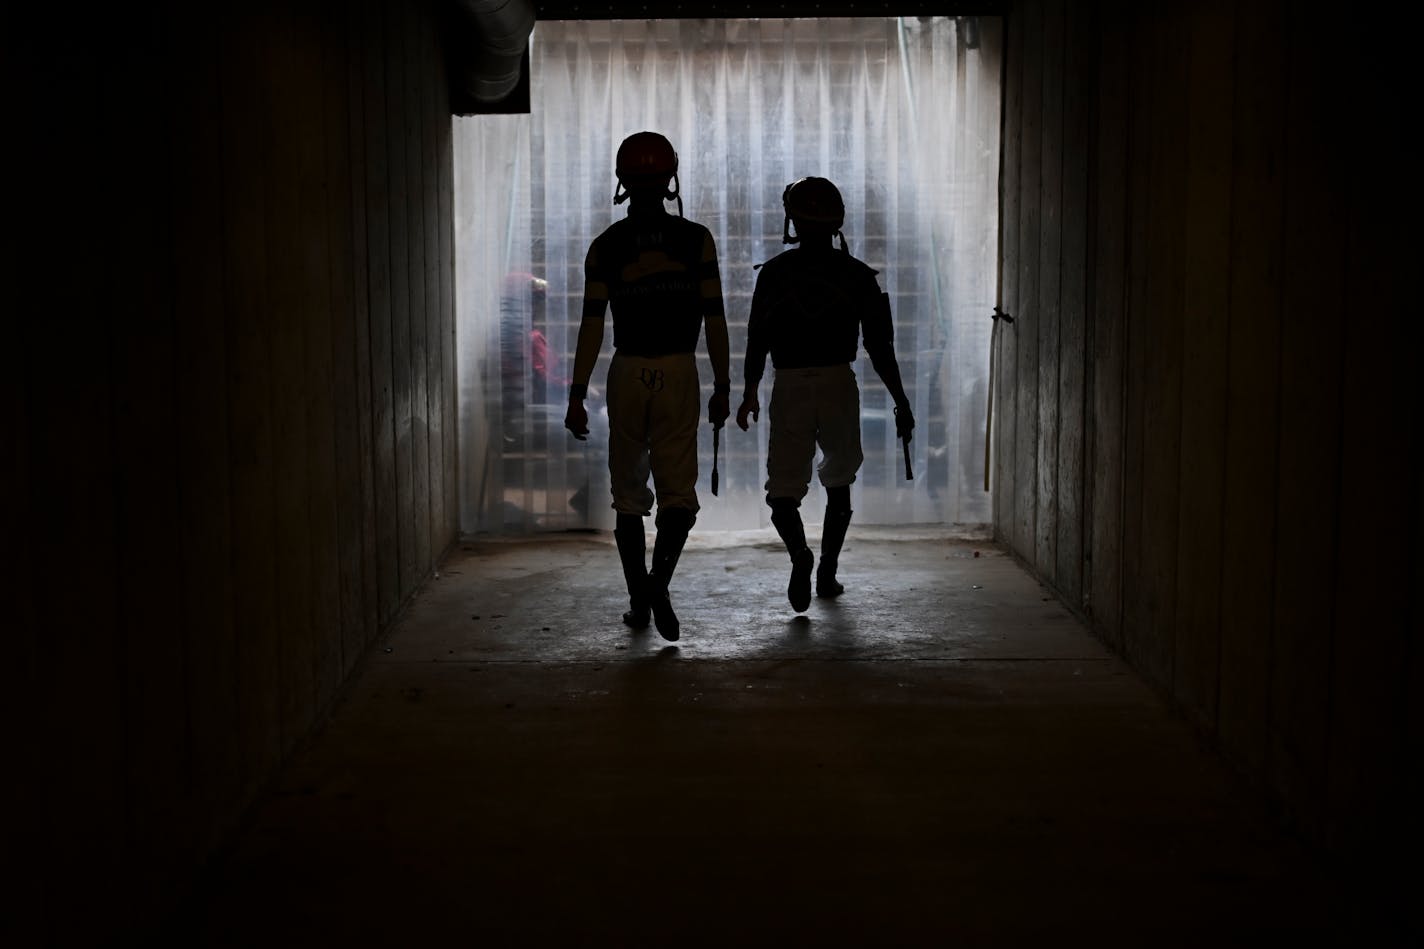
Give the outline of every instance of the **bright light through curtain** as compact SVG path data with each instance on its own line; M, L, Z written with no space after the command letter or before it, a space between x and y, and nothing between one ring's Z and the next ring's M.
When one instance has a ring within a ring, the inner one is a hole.
M584 256L590 240L627 209L612 205L614 152L625 135L647 128L665 133L678 150L685 214L710 228L718 245L732 344L733 411L740 396L746 320L758 264L783 251L781 194L787 182L811 174L833 179L847 201L845 232L852 252L878 270L895 316L897 353L918 424L912 445L913 481L907 481L886 393L864 354L854 367L861 383L865 464L851 494L858 524L979 524L990 518L983 477L989 334L996 263L1000 26L996 18L915 17L760 20L555 21L538 23L531 45L531 114L459 119L456 140L457 265L463 527L467 532L612 527L601 391L611 349L611 321L588 401L594 431L587 442L574 441L561 427L581 305ZM712 430L702 425L699 529L755 529L769 523L764 499L767 417L748 434L729 425L721 436L720 498L710 496ZM705 350L698 353L705 402L713 381ZM805 505L815 523L824 499L815 483ZM760 399L770 401L770 363Z

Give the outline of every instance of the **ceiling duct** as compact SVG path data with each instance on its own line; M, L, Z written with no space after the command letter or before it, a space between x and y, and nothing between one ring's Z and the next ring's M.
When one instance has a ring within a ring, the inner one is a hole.
M456 113L463 114L489 112L528 112L528 40L536 21L536 11L532 0L456 0L453 4L453 44L455 55L452 65L452 81Z

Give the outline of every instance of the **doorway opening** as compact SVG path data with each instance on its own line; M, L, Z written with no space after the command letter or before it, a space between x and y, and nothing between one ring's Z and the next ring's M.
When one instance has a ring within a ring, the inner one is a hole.
M562 427L582 301L584 256L591 240L626 210L613 205L613 157L624 136L645 129L663 132L678 150L685 215L707 226L716 239L730 333L733 409L739 396L754 267L784 250L781 193L788 182L812 174L832 179L845 197L849 251L878 270L894 313L897 354L918 425L911 445L914 480L907 482L888 397L863 352L854 367L861 384L865 463L851 493L858 524L978 525L991 518L983 475L990 332L997 258L1001 24L999 18L922 16L899 18L553 21L539 23L530 41L531 113L457 118L455 133L456 267L462 532L524 532L613 527L606 464L607 426L600 395L611 351L610 332L590 383L590 439L575 441ZM751 530L768 524L764 493L767 430L765 419L748 434L730 425L721 434L719 497L709 495L712 429L701 426L698 530ZM698 356L704 406L713 380L704 348ZM821 488L813 482L806 509L816 510ZM769 364L761 402L769 398Z

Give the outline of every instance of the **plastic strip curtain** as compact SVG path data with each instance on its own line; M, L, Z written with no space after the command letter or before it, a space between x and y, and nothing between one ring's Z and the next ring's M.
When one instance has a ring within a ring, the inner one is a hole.
M662 131L679 150L686 215L708 226L717 240L732 341L733 409L739 400L745 327L757 264L783 251L781 193L790 180L814 173L834 180L846 198L850 251L878 269L895 314L897 351L919 425L912 446L916 480L907 482L884 388L863 356L855 368L861 383L865 465L851 493L858 523L978 524L989 520L989 496L983 489L984 421L997 229L1000 22L994 18L879 18L540 22L532 39L531 115L459 118L456 131L457 268L463 529L467 532L611 527L606 467L606 420L600 395L612 344L608 333L588 402L594 430L588 442L576 442L561 427L580 311L584 255L590 240L626 209L613 207L613 156L622 137L643 129ZM754 529L768 524L764 495L767 417L748 434L729 426L721 442L721 495L709 496L711 430L703 424L700 529ZM704 353L698 355L704 387L710 396L711 372ZM813 483L806 510L819 510L822 489ZM764 409L770 394L770 366L760 394Z

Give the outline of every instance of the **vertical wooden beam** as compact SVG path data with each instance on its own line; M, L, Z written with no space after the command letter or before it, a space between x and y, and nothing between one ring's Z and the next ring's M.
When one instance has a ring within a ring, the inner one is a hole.
M1142 532L1139 550L1142 616L1136 654L1142 673L1162 686L1172 685L1176 583L1181 431L1181 347L1184 295L1183 240L1185 205L1182 183L1186 180L1185 137L1187 126L1187 62L1182 37L1191 14L1175 7L1154 13L1150 41L1155 56L1151 71L1154 96L1150 112L1149 176L1147 214L1154 235L1146 257L1146 299L1142 317L1144 368L1143 405Z
M401 512L396 467L396 407L393 368L395 361L392 329L394 300L402 296L396 289L392 234L391 131L388 121L384 4L377 0L366 0L363 8L364 114L366 185L365 204L369 326L372 451L370 456L373 475L378 612L372 635L395 615L401 602L400 557Z
M1022 124L1023 28L1019 12L1012 11L1006 17L1005 46L1000 197L1000 250L999 269L1001 309L1016 319L1020 311L1018 287L1020 180ZM995 471L992 483L995 537L1012 545L1015 530L1016 476L1017 453L1016 438L1018 386L1017 369L1020 334L1017 323L1000 322L996 329L994 412L993 430Z
M1068 6L1064 23L1064 67L1062 213L1063 222L1058 361L1057 523L1055 580L1058 589L1075 609L1085 606L1084 561L1086 535L1085 439L1087 394L1087 310L1089 269L1092 263L1090 184L1090 158L1093 148L1091 112L1096 94L1097 19L1095 2Z
M454 167L453 122L451 114L443 47L437 50L442 66L436 92L439 118L438 141L440 225L439 234L440 269L439 273L441 328L442 405L444 448L443 452L445 505L444 530L453 538L457 537L460 526L460 486L457 397L454 238Z
M368 11L366 2L347 4L331 0L348 11L348 55L347 88L350 167L349 203L351 218L349 245L335 248L336 254L348 253L351 263L351 339L354 363L354 413L356 417L356 467L351 476L358 481L360 493L360 517L347 542L360 544L360 625L346 629L344 657L348 673L380 628L381 590L388 585L381 572L377 530L378 500L375 461L377 450L373 359L372 354L373 305L378 283L372 278L373 241L367 211L371 150L367 129L372 83L368 78L377 65L372 60L367 32Z
M338 529L338 477L336 457L337 402L332 342L334 329L331 252L338 237L332 232L329 202L348 199L334 188L327 154L336 144L329 140L330 114L345 117L340 105L327 103L326 87L331 71L331 48L340 42L341 31L333 28L320 5L303 5L293 14L294 110L301 120L293 142L299 191L300 273L298 298L304 332L304 372L308 393L305 406L305 447L309 486L305 525L310 553L309 587L314 716L329 706L342 682L341 556ZM312 725L310 719L300 726L304 735Z
M1042 110L1039 200L1037 340L1038 349L1036 474L1033 558L1040 576L1056 587L1058 511L1059 365L1059 332L1061 277L1062 214L1064 41L1064 6L1061 0L1045 0L1043 5Z
M1224 0L1195 6L1190 25L1185 244L1185 318L1181 327L1182 376L1180 482L1173 691L1189 715L1208 728L1215 726L1218 689L1226 408L1228 381L1232 146L1232 106L1234 99L1234 21L1232 5Z
M1150 318L1147 290L1150 256L1160 225L1150 215L1150 147L1158 93L1153 80L1156 57L1155 27L1148 13L1132 8L1122 14L1128 23L1129 81L1126 214L1127 218L1123 328L1124 374L1123 392L1124 406L1122 441L1122 517L1119 556L1120 569L1122 649L1129 661L1138 662L1145 651L1145 579L1141 557L1143 544L1144 415L1147 324Z
M362 588L375 580L366 570L363 499L368 470L363 463L361 428L369 412L369 390L358 382L357 335L364 322L364 307L358 307L356 288L357 257L364 257L364 239L358 245L354 225L354 187L364 173L360 136L353 134L354 114L361 106L352 100L361 88L350 80L356 58L353 42L360 15L347 4L327 0L321 13L329 36L323 48L322 113L326 149L328 258L327 269L332 319L330 345L332 372L332 469L340 635L332 645L339 647L339 682L349 674L365 647L367 622ZM361 391L365 392L367 407L362 409Z
M1095 630L1114 648L1122 648L1121 606L1124 433L1125 325L1128 195L1128 75L1131 31L1127 15L1116 2L1103 7L1098 68L1095 173L1094 287L1091 325L1092 384L1091 501L1092 516L1088 540L1090 586L1086 592Z
M446 345L442 332L444 322L440 289L440 271L442 265L440 187L441 164L439 150L440 123L451 121L448 113L440 113L437 89L444 76L438 49L439 24L437 10L432 7L421 23L419 46L423 80L421 88L423 192L422 201L425 208L425 253L424 257L426 340L424 352L427 384L426 394L429 468L429 551L426 569L436 566L450 538L445 528L445 424L443 389L443 356Z
M422 54L421 33L425 27L428 3L400 4L402 24L394 33L396 44L405 64L404 81L400 94L405 120L405 149L409 308L408 312L410 403L411 508L408 514L412 531L405 593L409 595L428 575L430 563L431 489L428 386L427 255L433 251L426 246L426 218L433 210L425 203L425 134L424 85L428 64Z
M1022 63L1018 268L1017 294L1019 305L1014 326L1017 345L1015 464L1016 473L1012 545L1021 556L1032 563L1036 556L1036 519L1038 476L1038 393L1040 313L1039 278L1041 207L1043 53L1043 12L1040 3L1025 3L1021 9Z
M409 184L407 139L411 123L406 100L407 66L405 50L405 10L401 4L381 4L385 29L380 38L385 57L385 103L388 211L390 231L390 356L393 408L399 598L393 609L411 593L417 580L417 573L413 439L413 392L411 348L411 254L411 195Z
M1280 105L1285 95L1285 47L1278 27L1284 8L1276 2L1237 9L1232 168L1225 465L1223 498L1220 637L1217 730L1223 751L1236 763L1259 775L1265 770L1275 581L1278 448L1283 214L1284 117Z

